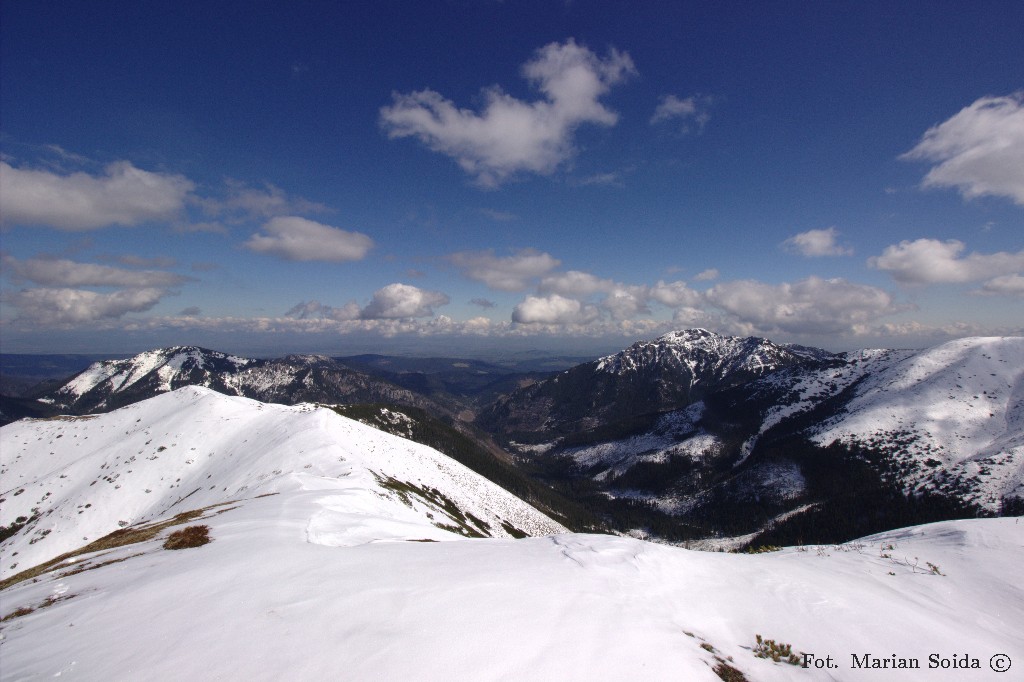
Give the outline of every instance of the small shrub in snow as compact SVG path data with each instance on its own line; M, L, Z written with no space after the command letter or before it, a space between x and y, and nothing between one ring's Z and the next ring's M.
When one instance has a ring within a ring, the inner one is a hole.
M202 546L210 542L208 526L204 525L187 526L180 530L172 532L162 546L166 549L175 550Z
M756 645L753 650L756 657L770 659L776 662L783 662L795 665L801 665L801 660L799 656L793 653L791 644L779 643L772 639L763 639L761 635L757 633L756 638Z
M779 551L782 549L780 546L774 545L763 545L756 547L750 547L745 551L749 554L754 554L767 553Z
M718 663L713 671L720 679L726 682L748 682L748 678L739 670L720 659L717 659Z

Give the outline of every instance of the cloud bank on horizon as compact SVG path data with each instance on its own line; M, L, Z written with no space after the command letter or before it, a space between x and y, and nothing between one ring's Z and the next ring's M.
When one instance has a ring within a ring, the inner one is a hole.
M770 92L734 84L754 68L740 58L718 64L719 77L650 24L650 39L683 62L673 69L608 11L602 26L548 42L526 29L489 51L470 47L465 69L441 71L445 47L425 39L377 62L322 35L322 50L352 59L359 77L322 59L252 94L282 115L263 128L186 97L169 116L157 89L182 87L157 69L151 86L138 83L128 110L140 120L119 129L109 116L126 104L101 94L126 76L94 54L79 132L65 128L63 115L47 108L59 78L37 81L30 62L43 51L17 34L43 18L31 8L4 6L3 37L10 55L2 67L5 118L0 165L0 220L3 236L0 300L5 351L52 350L79 333L117 353L133 343L181 342L216 334L243 349L254 338L343 347L348 337L436 339L455 352L458 337L493 340L540 338L553 347L571 347L581 340L637 338L688 325L842 348L881 340L904 345L973 334L1024 334L1024 94L1021 73L1005 68L1001 95L980 89L952 104L940 63L921 106L909 94L880 125L891 131L878 143L842 113L817 112L813 145L806 130L783 127ZM814 102L840 86L783 77L778 90ZM493 13L515 15L522 7L468 11L462 31ZM229 64L208 79L249 78L248 67ZM240 37L269 29L252 18L236 26ZM134 16L143 37L157 19ZM888 67L893 73L909 67L897 52ZM180 129L207 125L218 137ZM979 70L993 63L989 53L977 56ZM210 139L210 149L177 145ZM737 48L723 32L721 50ZM817 69L812 52L801 68ZM281 40L299 46L299 32ZM384 18L360 17L367 27ZM996 3L989 12L1015 11Z

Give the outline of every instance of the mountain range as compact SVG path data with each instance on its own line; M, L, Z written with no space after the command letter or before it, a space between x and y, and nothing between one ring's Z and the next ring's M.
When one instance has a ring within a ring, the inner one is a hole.
M872 350L835 354L813 349L778 346L762 339L722 337L703 330L687 330L635 345L618 353L571 369L514 392L492 404L477 420L511 451L547 471L569 476L577 488L586 483L594 500L608 498L637 507L637 502L683 522L676 539L721 533L766 541L822 541L835 535L850 537L913 520L934 520L954 515L1020 513L1024 496L1024 338L973 338L954 341L923 351ZM880 508L868 511L864 503L869 499Z
M94 414L191 385L272 403L382 404L420 423L430 414L459 435L433 436L429 443L452 455L470 448L475 454L459 460L544 508L571 527L632 531L678 543L703 541L729 547L768 543L837 541L912 523L971 516L1021 513L1024 501L1024 338L967 338L924 350L868 350L838 353L692 329L677 331L556 373L518 373L485 363L433 359L395 361L378 355L341 360L320 356L250 359L193 347L159 349L130 358L98 362L33 402L34 409L66 414Z

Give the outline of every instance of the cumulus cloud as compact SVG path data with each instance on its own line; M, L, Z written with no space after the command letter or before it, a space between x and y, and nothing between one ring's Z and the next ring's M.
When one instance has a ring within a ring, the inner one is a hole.
M484 283L491 289L514 292L526 289L531 281L548 273L560 264L559 260L546 253L531 249L522 249L507 257L496 257L492 251L476 252L460 252L449 255L446 259L462 272L467 278Z
M1017 274L1012 274L994 278L984 283L978 293L1024 297L1024 276Z
M691 125L695 124L698 131L702 130L710 119L710 107L712 103L712 97L696 95L684 98L680 98L671 94L662 96L650 120L651 125L673 121L679 122L681 132L686 133L691 131Z
M839 256L848 256L853 254L853 249L839 244L837 240L840 233L834 226L824 229L813 229L795 235L785 240L781 245L783 249L789 252L808 257Z
M600 316L599 311L593 306L585 305L578 300L564 297L557 294L551 294L541 297L529 296L515 307L512 314L512 321L519 324L566 325L584 325L594 321Z
M647 287L641 286L615 285L599 304L601 308L609 312L613 320L623 320L630 319L637 315L651 313L647 303L650 296L650 291Z
M868 266L887 272L897 281L912 284L957 283L985 280L997 276L1024 272L1024 250L1014 253L1000 252L992 254L973 253L960 257L966 245L958 240L942 241L924 238L912 241L902 241L898 244L886 247L881 255L868 259Z
M355 261L363 259L374 244L371 238L359 232L350 232L299 217L291 216L274 217L262 226L262 233L253 234L244 246L253 251L296 261L317 261L336 262Z
M374 293L371 301L360 313L361 319L393 319L427 317L434 315L433 308L449 303L449 297L443 293L424 290L414 286L400 283L393 283L378 290Z
M109 293L100 293L88 290L65 288L37 288L4 295L4 300L18 310L17 320L40 326L67 326L117 318L131 312L144 312L149 310L168 294L168 290L151 288L122 290Z
M923 187L956 187L964 197L969 199L985 195L1008 197L1019 205L1024 206L1024 91L1007 96L980 98L944 122L929 129L915 147L899 158L906 160L924 160L936 163L924 178Z
M827 334L852 332L862 325L900 310L888 293L875 287L852 283L842 279L825 279L811 277L798 282L773 285L751 280L740 280L718 284L705 292L706 300L761 333L784 332L798 334Z
M673 309L688 306L700 305L702 298L700 293L691 289L682 281L667 283L660 281L654 286L633 285L598 277L590 273L575 270L546 276L538 286L538 295L524 310L524 315L543 310L548 317L554 316L551 312L565 310L566 300L575 300L580 304L579 311L586 311L585 317L604 313L616 322L626 321L637 316L651 314L649 304L653 301ZM570 317L572 324L580 324L579 317Z
M541 281L538 287L540 293L552 293L568 297L584 298L598 292L609 292L617 286L613 280L599 278L592 274L580 271L571 270L563 273L559 273L545 277Z
M178 285L191 280L191 278L165 271L147 270L131 270L96 264L77 262L65 259L49 258L38 258L19 260L9 256L3 256L1 261L6 272L16 280L27 281L50 287L79 287L86 286L140 288L168 287Z
M46 226L67 231L83 231L115 225L132 226L152 221L171 219L182 211L187 196L194 188L194 184L183 176L141 170L127 161L118 161L107 166L102 175L91 175L83 172L61 175L48 171L16 168L5 162L0 162L0 184L3 188L0 198L0 213L5 224Z
M609 127L617 122L617 115L597 100L636 70L628 54L611 49L603 59L570 38L564 43L552 43L540 49L522 68L523 76L544 95L543 99L527 102L512 97L496 86L483 90L484 105L480 113L460 108L437 92L427 89L407 94L393 93L393 105L381 108L381 123L390 138L415 137L430 149L451 157L483 187L495 187L519 171L549 174L574 153L573 136L576 128L585 122Z
M650 294L652 299L670 308L694 307L699 305L702 297L700 293L688 287L685 282L677 281L669 283L659 280L655 286L651 288Z
M692 278L696 281L709 281L717 279L720 275L719 270L715 268L710 268L702 271Z

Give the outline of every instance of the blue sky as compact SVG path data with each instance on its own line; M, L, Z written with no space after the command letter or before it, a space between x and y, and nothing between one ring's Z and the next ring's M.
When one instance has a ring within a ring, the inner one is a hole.
M160 345L197 343L235 352L273 354L291 351L477 354L533 348L588 355L689 325L831 348L929 345L955 336L1024 333L1024 6L1019 2L671 2L140 2L62 3L11 1L0 6L0 266L0 344L5 352L131 352Z

